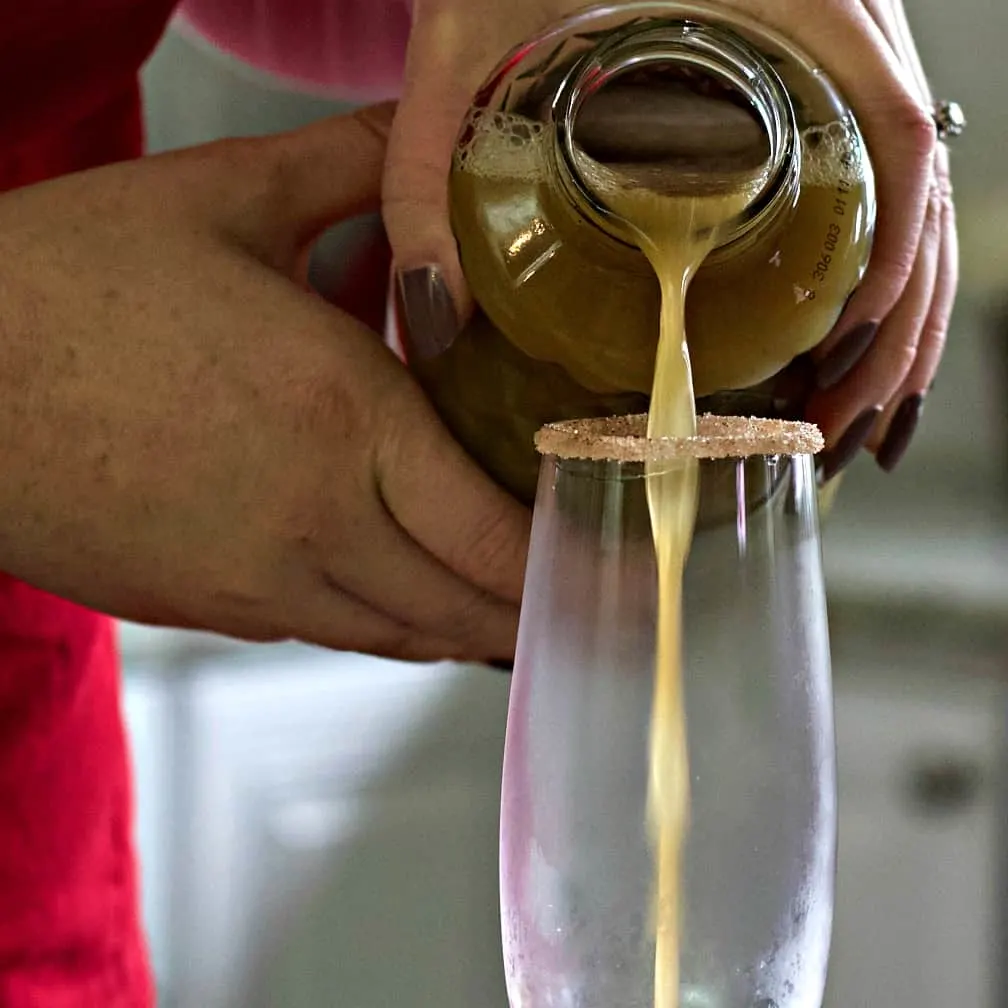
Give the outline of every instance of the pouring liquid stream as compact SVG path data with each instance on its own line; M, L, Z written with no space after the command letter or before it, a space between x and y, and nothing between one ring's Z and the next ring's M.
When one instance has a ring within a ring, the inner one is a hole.
M689 776L682 666L683 653L682 610L683 574L693 535L698 499L698 461L691 458L647 462L647 494L658 573L658 606L654 685L649 741L648 824L655 861L653 916L655 936L654 1008L679 1008L682 850L689 823ZM765 182L765 170L699 178L674 172L663 179L659 168L603 165L584 155L577 157L583 177L615 214L632 227L659 280L661 293L660 333L648 419L648 439L691 437L696 433L695 401L685 330L685 301L689 283L706 256L719 244L724 226L735 219L757 195Z

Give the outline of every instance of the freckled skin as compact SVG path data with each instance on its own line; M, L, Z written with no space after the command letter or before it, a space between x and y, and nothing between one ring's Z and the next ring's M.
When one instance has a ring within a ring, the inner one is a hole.
M304 288L305 249L327 225L377 207L389 108L326 121L282 137L228 142L77 174L0 196L0 299L5 307L0 339L0 570L87 606L136 620L210 629L252 639L294 637L338 648L413 658L463 657L508 660L513 652L529 522L528 514L475 467L441 427L420 390L373 330ZM334 172L330 151L340 150L344 172Z

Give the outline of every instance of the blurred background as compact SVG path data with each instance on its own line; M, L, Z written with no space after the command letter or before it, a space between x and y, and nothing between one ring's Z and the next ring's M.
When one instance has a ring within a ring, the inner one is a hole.
M506 1008L497 913L497 817L508 678L482 669L460 666L414 667L292 646L248 647L210 637L123 626L128 718L134 744L147 918L163 1008L368 1008L387 1005ZM837 912L828 1001L831 1008L1008 1008L1008 480L1008 182L1002 145L1008 130L1007 6L998 0L906 0L937 94L963 103L971 126L954 148L954 176L962 230L963 281L949 347L915 445L896 475L886 477L864 458L851 471L823 536L832 621L840 772L841 830ZM306 122L341 106L287 92L175 28L171 30L144 72L150 137L156 151L228 135L265 132Z

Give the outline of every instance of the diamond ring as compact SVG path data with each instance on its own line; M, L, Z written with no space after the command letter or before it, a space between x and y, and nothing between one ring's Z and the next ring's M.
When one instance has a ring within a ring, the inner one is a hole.
M961 135L967 124L966 118L962 108L956 101L937 101L932 108L932 116L934 121L938 139L944 141L955 138Z

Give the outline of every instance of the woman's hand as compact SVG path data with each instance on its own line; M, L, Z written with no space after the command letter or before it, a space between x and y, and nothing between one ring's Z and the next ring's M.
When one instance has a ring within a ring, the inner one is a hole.
M217 631L254 639L293 637L329 646L416 659L512 657L527 544L528 515L474 466L440 425L419 389L375 333L305 289L306 251L324 227L377 206L390 109L371 109L275 138L232 141L81 174L0 196L0 569L84 604L127 618Z
M831 448L821 460L827 477L847 464L863 443L875 452L879 466L890 471L900 460L912 437L943 352L958 280L958 246L947 146L938 140L932 114L933 98L910 30L902 0L835 1L816 4L822 15L815 22L809 14L804 33L794 37L825 65L855 107L875 167L878 195L878 221L874 248L866 278L833 332L815 354L818 388L808 404L808 417L828 431ZM833 66L829 54L845 53Z
M876 172L879 208L875 245L866 278L832 333L813 354L814 387L807 405L808 417L822 425L829 447L821 462L829 476L846 464L864 443L875 449L880 466L891 469L906 448L941 356L957 280L956 235L946 147L937 141L931 114L932 99L900 0L721 0L791 38L823 66L853 105L865 135ZM391 136L384 194L384 214L401 279L408 325L430 331L417 334L418 341L445 345L470 305L449 224L446 185L456 135L473 93L506 51L559 17L584 5L577 0L416 0L404 90Z

